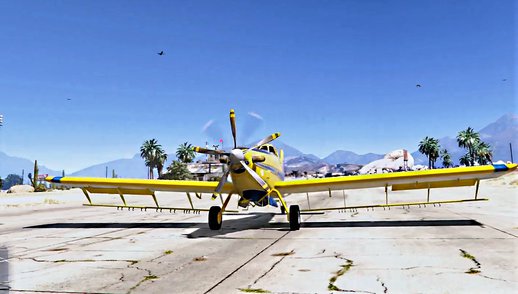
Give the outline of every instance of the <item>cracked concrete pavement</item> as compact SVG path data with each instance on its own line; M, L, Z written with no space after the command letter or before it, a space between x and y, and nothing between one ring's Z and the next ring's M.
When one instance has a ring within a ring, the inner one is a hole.
M481 183L480 195L489 197L491 201L435 207L348 212L344 213L304 214L301 231L290 232L285 217L274 208L255 208L240 214L225 215L222 231L209 231L206 215L146 211L131 211L80 206L84 200L80 190L18 195L0 194L0 248L6 248L7 278L11 293L39 292L140 293L241 293L247 291L268 291L274 293L326 293L342 291L364 293L510 293L518 289L517 237L518 233L517 200L518 186ZM346 191L347 204L384 202L384 189ZM432 190L432 199L471 197L474 188ZM338 192L330 198L327 193L310 194L312 208L318 204L329 206L343 204L342 192ZM184 193L159 193L158 198L163 204L184 206L188 203ZM404 191L391 194L391 201L423 200L427 191ZM297 202L303 208L307 206L305 194L286 197L290 204ZM221 203L209 200L210 195L204 195L202 200L195 199L195 205L207 207ZM118 203L119 197L94 195L95 202ZM145 197L129 197L128 202L149 204L152 200ZM477 268L471 273L466 272L474 266L475 259Z

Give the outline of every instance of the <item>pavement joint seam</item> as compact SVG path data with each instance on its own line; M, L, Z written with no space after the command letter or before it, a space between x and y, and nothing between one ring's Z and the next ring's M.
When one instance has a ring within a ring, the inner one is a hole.
M221 284L242 268L253 260L275 244L289 234L292 231L288 231L273 242L264 248L245 262L230 273L217 283L211 287L211 288L204 292L204 294L206 294L210 292Z
M505 234L509 235L513 237L518 238L518 236L515 235L506 231L502 230L490 225L483 223L481 223L483 226L488 227ZM474 220L471 217L465 216L459 213L452 211L449 209L446 210L450 211L450 212L463 217L468 218Z

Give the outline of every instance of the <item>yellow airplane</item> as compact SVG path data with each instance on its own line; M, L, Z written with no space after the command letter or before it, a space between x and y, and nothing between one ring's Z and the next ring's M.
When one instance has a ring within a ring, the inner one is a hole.
M280 133L275 133L265 138L250 148L238 147L236 143L236 134L235 113L233 108L230 112L230 121L233 138L234 147L230 152L194 147L194 151L206 154L216 154L222 156L222 161L228 165L220 182L136 179L63 177L47 177L45 181L82 189L88 201L87 206L97 206L147 210L150 209L176 211L192 211L197 212L208 211L208 221L210 229L219 230L222 225L223 213L231 211L226 209L233 194L240 197L238 202L239 206L246 207L251 204L259 206L278 206L277 201L281 203L281 211L286 214L291 230L298 230L301 224L300 213L336 210L353 210L361 208L390 207L450 203L489 200L484 198L477 198L480 180L498 177L516 170L517 164L499 164L469 167L364 175L284 181L283 152L269 143L279 137ZM330 197L333 190L385 187L385 204L378 204L355 206L327 207L301 210L297 204L288 207L284 198L292 193L329 192ZM430 201L430 189L435 188L469 186L477 185L473 199ZM388 198L389 186L392 191L419 189L428 189L427 200L421 202L389 203ZM185 192L191 207L167 207L159 205L156 196L156 191ZM212 199L221 198L222 206L213 206L208 209L195 209L190 192L201 198L202 193L212 193ZM93 204L89 193L119 194L123 205L101 204ZM136 206L128 205L123 195L151 195L156 206ZM233 181L227 183L229 174ZM227 194L224 202L221 194Z

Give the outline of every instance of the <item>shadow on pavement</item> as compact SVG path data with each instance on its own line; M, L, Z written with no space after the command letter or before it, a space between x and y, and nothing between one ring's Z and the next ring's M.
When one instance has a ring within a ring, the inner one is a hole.
M386 221L339 221L325 222L327 221L319 222L302 222L300 227L311 228L342 227L415 227L438 226L482 226L482 224L472 219L462 219L458 220L408 220ZM269 223L268 226L272 227L285 228L289 227L289 223Z
M176 229L197 228L197 230L185 236L188 238L202 238L218 236L250 229L273 228L278 228L282 230L286 230L290 227L288 222L270 222L276 213L255 213L242 218L224 220L223 225L221 230L214 231L209 229L207 222L179 222L175 223L151 222L145 222L139 223L135 222L127 223L101 222L67 223L55 223L38 225L25 227L25 229L50 229L54 228L63 229L97 229L102 228L125 229ZM302 222L300 227L307 228L320 228L373 227L425 227L429 226L433 227L438 226L483 226L483 224L471 219L458 219L456 220L408 220L386 221L333 221L311 222Z
M221 230L214 231L209 229L207 222L134 222L117 223L119 222L88 222L54 223L37 225L24 227L24 229L180 229L195 228L199 229L185 236L188 238L196 238L211 237L251 229L259 229L268 226L269 221L274 217L275 213L253 213L240 218L224 220L223 225Z

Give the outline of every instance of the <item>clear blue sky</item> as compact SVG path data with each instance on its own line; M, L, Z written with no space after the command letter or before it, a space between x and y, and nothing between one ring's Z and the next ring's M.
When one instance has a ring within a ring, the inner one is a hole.
M0 113L4 114L5 124L0 129L0 150L10 155L34 159L51 168L71 172L93 164L134 155L145 139L156 138L170 154L184 141L203 145L208 137L200 129L212 118L228 133L228 110L235 107L240 130L247 112L254 111L265 119L253 137L257 139L275 131L281 131L283 141L303 151L323 157L338 149L362 153L384 153L397 148L417 149L417 143L426 136L452 136L469 126L479 129L506 113L516 112L517 8L514 1L341 1L0 1ZM165 56L157 55L163 49Z

